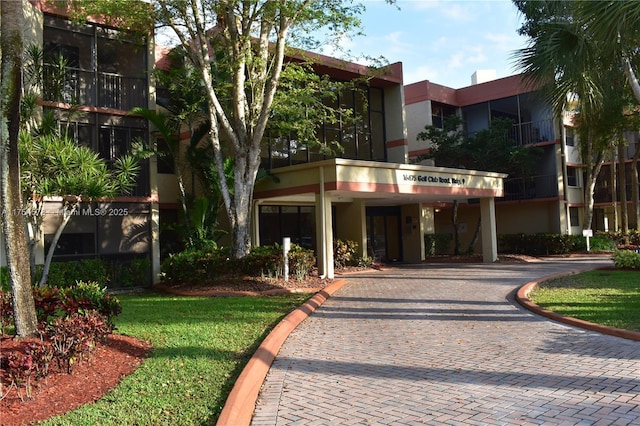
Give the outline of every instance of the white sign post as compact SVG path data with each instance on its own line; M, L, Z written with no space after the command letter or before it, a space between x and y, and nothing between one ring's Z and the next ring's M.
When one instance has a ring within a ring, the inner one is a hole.
M593 235L593 231L590 229L586 229L582 231L583 235L586 239L586 243L587 251L588 253L590 250L590 237L594 236Z
M290 243L291 245L290 237L284 237L283 240L283 253L284 263L283 267L284 277L285 281L288 281L289 275L288 253L290 250Z

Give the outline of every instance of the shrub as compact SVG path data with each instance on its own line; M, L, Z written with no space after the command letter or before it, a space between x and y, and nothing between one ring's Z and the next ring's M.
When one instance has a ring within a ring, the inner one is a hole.
M334 268L339 269L349 266L354 266L357 264L358 254L358 245L355 241L347 240L345 241L338 239L334 241Z
M62 308L66 313L67 316L77 313L83 313L92 311L96 311L105 317L108 325L113 329L113 318L121 313L121 306L119 300L115 297L107 293L107 288L99 286L97 282L88 282L78 281L75 286L62 290L62 298L63 304Z
M254 276L261 275L265 275L276 278L283 275L283 251L282 246L276 243L272 245L253 247L250 253L240 260L239 268L243 273ZM291 251L295 245L291 244Z
M288 255L289 261L290 273L294 275L298 281L304 280L310 273L316 263L316 259L313 251L309 249L306 249L296 244L292 244Z
M2 266L1 268L0 266L0 291L8 292L10 290L8 269L6 266Z
M630 250L616 250L613 255L612 259L616 268L627 269L640 269L640 253Z
M96 282L102 286L107 286L110 281L110 273L107 263L101 259L83 259L78 261L58 262L51 262L50 269L47 281L47 285L51 287L65 288L74 286L77 280L91 281ZM38 279L40 278L42 271L40 267L37 274Z
M628 244L634 246L640 246L640 230L631 230L627 233L620 232L602 232L597 234L606 236L612 240L618 248L619 247L624 246Z
M59 368L71 373L75 365L81 362L88 354L92 352L97 342L104 342L111 330L107 322L105 317L96 311L87 311L83 313L75 313L64 318L60 317L56 318L54 322L46 326L44 331L50 342L53 354L53 358L57 361Z
M11 296L9 292L4 290L0 289L0 335L5 334L8 328L13 322L13 307L11 301Z
M612 238L607 235L599 233L590 238L590 251L603 252L615 251L616 247L616 243ZM581 238L584 242L586 247L586 239L583 237Z
M217 274L226 274L236 269L236 263L231 261L229 251L222 248L208 248L206 249L188 249L178 253L170 255L161 265L162 279L168 282L181 282L188 283L205 282Z
M433 234L424 234L425 252L425 256L431 256L447 254L449 251L452 240L452 234L446 233L437 233Z
M344 241L339 239L334 241L334 268L339 269L351 266L371 266L373 263L373 259L368 257L361 257L359 254L359 245L354 241L348 240Z
M543 255L566 254L576 251L576 241L578 241L578 237L583 239L583 237L564 234L558 234L538 233L536 234L504 234L498 236L498 251L501 253L509 253L533 255Z
M229 251L222 248L208 249L204 250L188 249L182 252L171 255L162 263L162 279L166 282L199 283L209 282L222 275L241 273L254 276L266 275L272 277L280 277L283 273L283 255L282 246L278 244L254 247L248 255L239 260L231 259ZM289 254L289 260L290 272L298 277L307 276L315 263L315 258L312 251L304 248L296 244L292 244Z
M148 258L135 258L128 262L118 264L114 266L114 272L116 284L123 287L143 286L147 286L149 282L149 271L151 263Z

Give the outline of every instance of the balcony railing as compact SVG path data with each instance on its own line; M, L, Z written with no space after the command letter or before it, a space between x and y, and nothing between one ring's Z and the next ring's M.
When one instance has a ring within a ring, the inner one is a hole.
M511 138L516 141L516 145L526 145L538 143L555 140L553 120L550 119L536 121L519 123L514 125L510 135Z
M147 80L143 78L126 77L118 74L108 73L96 73L68 67L62 76L52 70L45 71L43 94L45 100L68 103L85 106L93 106L127 111L135 107L147 107Z
M597 203L609 203L613 202L612 192L610 187L597 186L594 190L594 201ZM625 185L626 195L628 201L632 201L632 184L630 183ZM616 193L617 195L617 202L621 201L621 189L619 186Z
M558 197L558 177L555 175L541 175L525 178L509 178L504 180L504 190L505 196L497 199L507 201L536 199L543 198Z

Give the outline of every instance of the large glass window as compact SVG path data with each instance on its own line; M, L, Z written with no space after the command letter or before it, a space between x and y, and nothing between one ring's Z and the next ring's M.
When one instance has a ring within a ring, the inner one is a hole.
M321 150L318 146L310 147L292 137L266 135L267 148L262 151L263 167L269 169L307 162L317 161L334 157L364 160L386 161L384 105L384 96L382 88L362 87L355 90L345 90L339 94L334 106L350 109L356 120L347 119L336 123L324 123L318 127L316 135L321 144L334 151ZM337 144L342 149L334 149Z
M302 246L311 249L315 248L315 208L312 206L260 206L259 214L260 234L260 241L261 245L270 245L276 243L281 244L284 237L291 237L291 242Z

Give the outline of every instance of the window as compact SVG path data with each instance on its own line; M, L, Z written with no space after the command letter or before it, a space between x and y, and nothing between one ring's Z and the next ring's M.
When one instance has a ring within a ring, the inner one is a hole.
M432 107L432 125L438 128L443 129L445 120L450 116L455 115L456 111L455 107L443 104L432 102L431 109Z
M574 129L570 127L565 127L565 144L568 146L575 146L574 135Z
M95 233L63 233L58 240L54 254L56 258L63 256L72 256L93 254L96 252L95 239ZM45 254L50 249L54 234L46 234L44 239L45 247Z
M568 166L567 169L567 182L568 186L573 187L577 187L579 186L578 181L578 169L574 167Z
M570 221L570 225L573 227L579 227L580 225L580 212L579 208L575 207L570 207L569 210Z
M291 242L310 249L315 247L315 208L312 206L260 206L260 213L259 217L260 225L260 241L261 245L270 245L276 243L281 244L284 237L291 237Z
M328 101L329 106L350 109L359 120L347 120L330 123L326 122L317 127L316 134L317 140L328 149L334 149L333 153L321 149L317 146L309 147L306 143L298 141L294 135L280 135L267 132L264 138L269 149L263 149L262 167L269 169L337 157L362 160L386 161L384 105L384 93L381 88L369 87L361 87L356 90L346 89L340 93L337 99ZM342 151L336 150L336 145L342 146Z

